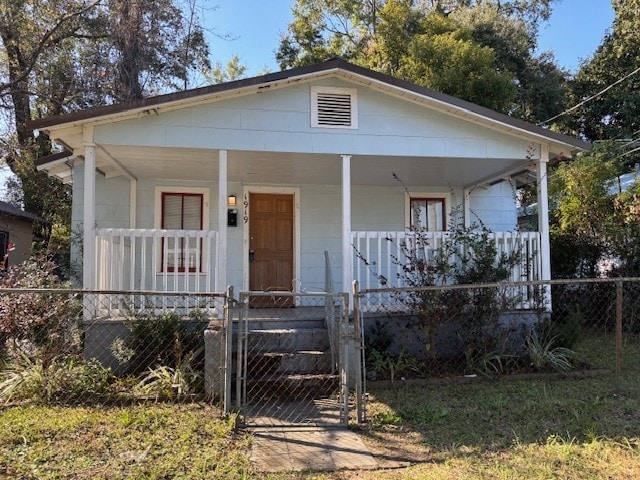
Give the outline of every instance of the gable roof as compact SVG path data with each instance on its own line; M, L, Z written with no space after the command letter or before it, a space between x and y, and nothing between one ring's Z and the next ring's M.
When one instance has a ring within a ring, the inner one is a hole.
M0 201L0 213L5 215L45 224L49 222L41 217L27 212L18 207L11 204L7 202Z
M116 118L126 113L151 112L159 108L185 104L191 104L204 100L238 92L265 89L309 78L335 74L351 80L402 95L412 97L438 107L454 115L474 118L502 128L513 130L549 141L566 145L575 150L588 150L591 146L589 142L553 131L452 96L352 64L339 58L334 58L317 64L224 83L111 105L98 107L61 115L42 118L28 122L29 129L48 131L65 126L78 125L100 121L108 121L110 117Z

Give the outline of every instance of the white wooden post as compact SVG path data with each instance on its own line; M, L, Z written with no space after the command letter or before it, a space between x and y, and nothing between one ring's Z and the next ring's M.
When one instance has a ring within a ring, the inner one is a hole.
M84 155L83 218L83 289L95 289L95 284L96 266L95 249L96 245L95 230L95 179L96 163L95 144L93 140L93 126L85 126L83 134Z
M130 222L129 229L136 229L137 219L137 180L130 180Z
M350 305L352 302L352 294L351 287L353 279L353 248L351 242L351 155L342 155L342 259L343 268L342 291L348 291L350 296Z
M540 280L551 280L550 253L549 220L548 187L547 163L549 160L549 150L547 145L542 145L541 150L540 159L537 165L537 190L538 212L538 229L540 236L540 266L541 264ZM551 309L551 301L550 290L545 292L546 303L549 309Z
M463 224L464 228L469 228L471 224L470 220L471 214L471 208L470 203L471 201L470 197L471 193L471 188L463 188ZM445 229L447 224L448 220L449 219L445 219Z
M92 290L96 288L96 251L95 218L95 191L96 157L92 126L85 126L83 133L84 163L83 208L83 243L82 247L83 257L83 278L82 287L86 290ZM84 294L83 299L83 317L86 322L95 317L97 296L93 294Z
M216 254L217 270L217 275L215 289L218 292L224 292L226 287L227 259L227 158L228 160L227 150L220 149L218 156L218 227L218 246Z

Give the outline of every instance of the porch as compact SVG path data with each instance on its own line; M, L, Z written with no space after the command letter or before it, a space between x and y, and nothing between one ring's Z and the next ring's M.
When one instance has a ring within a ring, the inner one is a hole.
M217 283L219 268L219 236L217 230L182 230L101 228L96 231L96 290L180 293L188 294L193 293L223 292L227 286ZM324 286L321 290L328 292L335 290L334 266L349 264L352 277L364 289L406 287L403 269L407 253L418 248L422 249L420 255L428 261L451 235L447 232L425 232L420 234L420 241L416 242L417 233L409 231L351 231L351 247L345 260L341 262L339 256L324 252ZM512 271L508 282L530 282L542 279L541 236L539 232L495 232L488 235L495 244L497 255L519 252L523 260ZM529 296L525 286L521 288L519 308L527 308ZM305 284L305 278L300 278L300 284Z
M353 276L362 290L416 287L406 283L408 273L404 270L410 262L407 255L414 255L429 262L452 236L451 232L385 232L360 231L352 233L353 250L352 255ZM493 232L488 235L489 241L494 243L497 256L517 254L521 259L511 271L505 282L513 283L533 282L546 279L542 276L541 236L540 232L512 232ZM531 308L533 300L533 288L524 285L510 288L509 295L515 299L514 308L519 309ZM456 260L451 258L449 264Z
M95 284L97 290L181 293L203 293L224 291L224 285L218 285L216 281L219 269L218 232L213 230L180 230L103 228L96 231L96 275Z

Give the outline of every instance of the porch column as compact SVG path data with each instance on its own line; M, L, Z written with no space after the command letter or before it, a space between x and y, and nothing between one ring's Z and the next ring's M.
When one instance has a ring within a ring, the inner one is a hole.
M227 255L227 156L227 150L220 149L218 155L218 222L218 246L216 256L217 267L216 292L222 292L226 291Z
M471 224L470 220L471 214L471 209L470 205L471 201L470 197L471 193L471 188L463 188L463 224L464 228L469 228ZM445 225L446 227L446 222Z
M134 180L130 180L130 216L129 214L130 220L130 229L135 229L137 224L137 180L133 179Z
M548 186L547 163L549 160L549 151L548 146L542 144L540 159L537 165L537 191L538 213L538 229L540 236L540 253L541 265L540 280L551 280L550 253L549 219ZM545 295L546 303L549 309L551 309L551 293L548 287Z
M93 126L85 126L83 134L84 158L83 213L83 289L95 289L95 272L96 268L95 247L96 240L95 235L95 183L96 163L95 144L93 138Z
M548 280L551 278L550 265L550 249L549 226L549 219L547 163L549 159L549 154L548 147L543 146L541 150L541 157L538 163L537 168L538 223L538 228L541 238L541 280Z
M350 298L352 294L351 285L353 280L352 263L351 226L351 167L350 165L351 155L342 155L342 249L342 255L343 263L342 268L343 272L342 277L342 292L349 292Z

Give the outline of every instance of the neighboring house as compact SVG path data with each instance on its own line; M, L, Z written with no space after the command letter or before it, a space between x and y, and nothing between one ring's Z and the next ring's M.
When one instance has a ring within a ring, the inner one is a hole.
M0 267L5 270L10 265L18 264L28 259L31 253L33 237L33 222L44 223L47 221L22 209L4 201L0 201ZM15 247L9 252L9 245Z
M191 291L223 291L229 283L237 290L321 290L325 288L325 250L329 253L335 291L349 291L355 278L365 287L378 286L377 278L366 271L355 250L375 261L378 270L394 283L392 252L386 239L406 236L415 205L421 207L422 222L432 233L434 246L442 238L451 209L459 207L468 226L478 219L491 229L501 251L524 242L535 263L520 279L550 279L546 163L557 156L567 157L589 148L589 144L461 100L333 58L317 65L33 121L30 127L45 132L67 151L38 161L38 168L73 184L73 228L83 232L82 252L84 289ZM540 231L517 235L517 209L510 180L530 172L538 179Z

